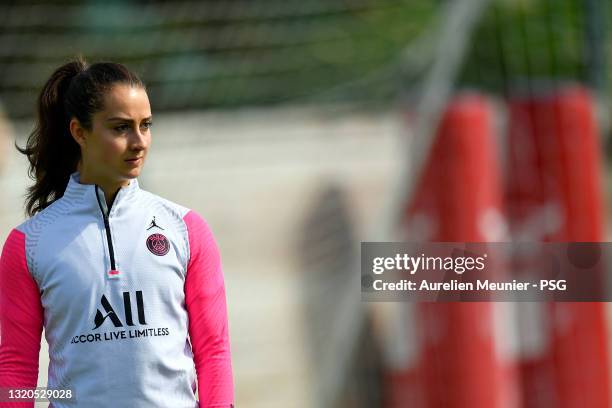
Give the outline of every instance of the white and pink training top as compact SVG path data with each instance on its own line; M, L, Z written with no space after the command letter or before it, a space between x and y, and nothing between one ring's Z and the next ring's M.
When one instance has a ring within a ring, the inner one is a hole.
M0 387L36 387L41 334L44 327L49 349L48 389L72 389L72 400L52 399L52 408L76 407L170 407L174 408L233 407L234 393L228 327L225 287L218 248L207 224L197 213L139 188L137 179L120 189L108 211L103 192L97 185L79 184L79 172L71 174L64 196L13 230L4 245L0 261ZM33 402L23 403L0 403L1 406L34 407ZM199 402L195 397L197 383Z

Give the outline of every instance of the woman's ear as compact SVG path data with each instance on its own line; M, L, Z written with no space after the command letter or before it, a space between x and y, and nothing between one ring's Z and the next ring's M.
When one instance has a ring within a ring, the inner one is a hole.
M86 143L85 130L80 124L80 123L77 119L73 117L70 121L69 126L70 133L73 138L81 147L81 148L85 147Z

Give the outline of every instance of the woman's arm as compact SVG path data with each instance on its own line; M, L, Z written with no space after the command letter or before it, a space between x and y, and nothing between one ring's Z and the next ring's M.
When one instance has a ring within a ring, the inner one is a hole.
M38 286L29 272L25 252L25 234L13 228L4 246L0 260L0 387L20 388L33 388L37 385L41 336L43 325L43 313ZM1 407L34 407L34 402L26 403L0 403Z
M195 211L191 211L183 217L188 229L190 253L185 285L186 303L189 319L189 332L193 349L198 382L198 390L200 407L233 407L234 396L225 289L218 247L206 222Z

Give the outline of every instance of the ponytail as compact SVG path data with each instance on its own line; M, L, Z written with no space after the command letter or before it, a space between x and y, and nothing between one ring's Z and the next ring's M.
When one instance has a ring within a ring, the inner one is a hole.
M29 135L25 148L15 147L23 154L27 156L29 163L28 175L36 182L27 190L25 207L27 215L31 216L47 207L55 201L63 196L71 174L76 171L81 157L80 147L71 135L69 127L70 120L75 117L83 128L91 131L93 114L103 109L103 96L116 83L124 83L145 88L144 83L134 74L121 64L109 62L101 62L89 66L81 55L61 66L54 71L43 87L37 99L37 119L34 129Z

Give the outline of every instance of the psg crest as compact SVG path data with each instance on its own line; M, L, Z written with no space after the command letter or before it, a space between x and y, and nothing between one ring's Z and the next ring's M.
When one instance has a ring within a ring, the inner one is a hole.
M164 235L159 233L156 233L149 236L146 241L146 245L150 252L158 256L164 256L169 252L170 246L168 239Z

